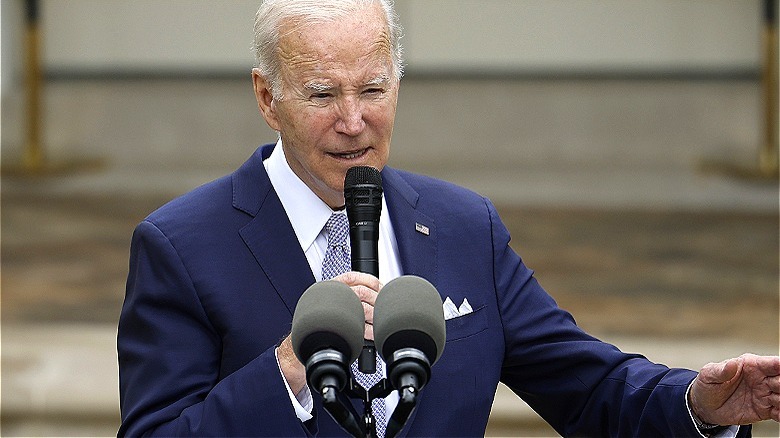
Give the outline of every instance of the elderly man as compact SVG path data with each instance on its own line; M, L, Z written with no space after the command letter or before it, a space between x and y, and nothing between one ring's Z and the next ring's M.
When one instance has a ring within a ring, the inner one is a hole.
M489 200L450 184L386 167L402 70L399 25L389 0L266 0L258 11L255 27L257 65L251 75L261 116L280 135L277 144L261 147L237 172L197 189L154 212L138 226L133 236L127 291L118 333L122 422L119 435L220 436L345 435L306 384L305 369L293 354L288 334L297 299L313 282L332 277L350 286L364 304L367 339L372 339L373 304L383 285L402 274L414 274L430 280L444 300L471 305L469 311L446 322L446 347L403 432L410 436L483 436L497 384L500 380L525 400L562 435L615 436L680 436L749 434L751 421L780 418L780 359L748 355L706 367L699 373L657 365L638 355L628 355L581 332L569 314L557 307L509 245L509 235ZM360 165L381 169L385 191L379 234L380 278L329 266L333 237L343 231L344 179L348 168ZM393 392L373 407L379 436L399 400ZM386 372L380 361L377 373Z

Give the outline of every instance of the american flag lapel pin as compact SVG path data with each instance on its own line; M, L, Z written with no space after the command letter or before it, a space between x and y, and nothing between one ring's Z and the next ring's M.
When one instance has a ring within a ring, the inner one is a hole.
M430 235L430 231L429 227L419 223L416 223L415 226L416 231L423 234L423 235L428 236Z

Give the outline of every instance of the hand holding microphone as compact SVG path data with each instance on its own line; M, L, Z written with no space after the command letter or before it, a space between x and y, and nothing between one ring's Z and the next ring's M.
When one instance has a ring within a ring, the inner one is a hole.
M322 395L324 407L342 428L356 436L374 435L374 422L371 410L371 400L384 398L395 388L399 393L399 402L387 424L386 437L392 437L401 430L417 402L417 395L430 379L432 366L441 355L445 341L445 325L441 298L435 288L422 278L411 276L400 277L388 283L380 294L378 259L379 223L382 205L382 178L378 170L370 167L352 167L346 174L344 186L345 204L349 226L352 271L311 286L300 299L293 318L292 345L296 356L305 366L306 380L312 389ZM362 375L376 372L376 350L374 339L387 366L387 378L375 384L355 381L350 374L349 365L359 356L358 367ZM346 396L363 399L366 410L361 424L357 420L358 414L350 410L339 396L342 392Z
M379 292L382 286L378 279L372 275L355 271L351 271L334 277L331 281L337 281L349 286L360 301L363 306L365 321L364 339L374 341L373 319L375 303Z
M400 400L387 424L386 437L392 437L400 431L416 405L417 395L430 380L432 367L442 354L445 345L446 333L441 297L432 285L421 277L403 276L389 282L377 297L374 312L375 339L380 354L387 364L388 379L394 389L399 391ZM345 389L350 378L349 364L356 359L363 345L364 325L364 311L357 296L349 286L335 281L324 281L311 286L300 299L293 318L292 343L296 356L306 367L307 380L313 390L323 395L323 403L330 414L344 429L356 436L365 432L353 414L337 400L337 395Z

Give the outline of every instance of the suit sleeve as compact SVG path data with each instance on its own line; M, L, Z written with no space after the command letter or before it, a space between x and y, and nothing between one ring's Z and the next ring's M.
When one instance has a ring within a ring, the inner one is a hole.
M122 424L118 434L122 436L304 436L309 432L296 416L277 365L273 346L240 369L220 379L221 338L210 322L183 262L165 235L151 222L145 221L138 226L133 236L126 296L119 322L118 347Z
M509 246L510 236L492 205L487 201L492 230L494 258L494 279L504 332L506 348L501 380L523 399L559 433L564 436L700 436L688 413L685 400L686 389L696 375L695 371L669 368L651 362L639 355L625 354L613 346L595 339L582 331L569 313L559 308L555 302L542 288L520 258Z

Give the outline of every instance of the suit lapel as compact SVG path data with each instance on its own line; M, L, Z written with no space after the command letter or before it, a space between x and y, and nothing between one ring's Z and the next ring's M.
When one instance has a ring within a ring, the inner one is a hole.
M234 207L255 217L238 232L252 253L268 279L292 315L298 300L301 295L315 280L298 240L281 203L273 188L261 160L271 154L272 147L265 147L260 149L240 168L233 175Z
M383 184L390 217L398 246L402 271L406 275L414 275L422 277L436 285L437 263L436 244L438 237L434 220L418 210L419 195L399 174L396 170L386 167L383 171Z
M386 167L382 172L383 180L383 187L394 232L398 246L403 275L415 275L426 279L435 285L437 274L437 259L436 244L438 236L434 220L418 210L419 194L401 176L398 172L391 168ZM416 407L403 428L398 436L407 436L426 394L422 391L419 395Z

